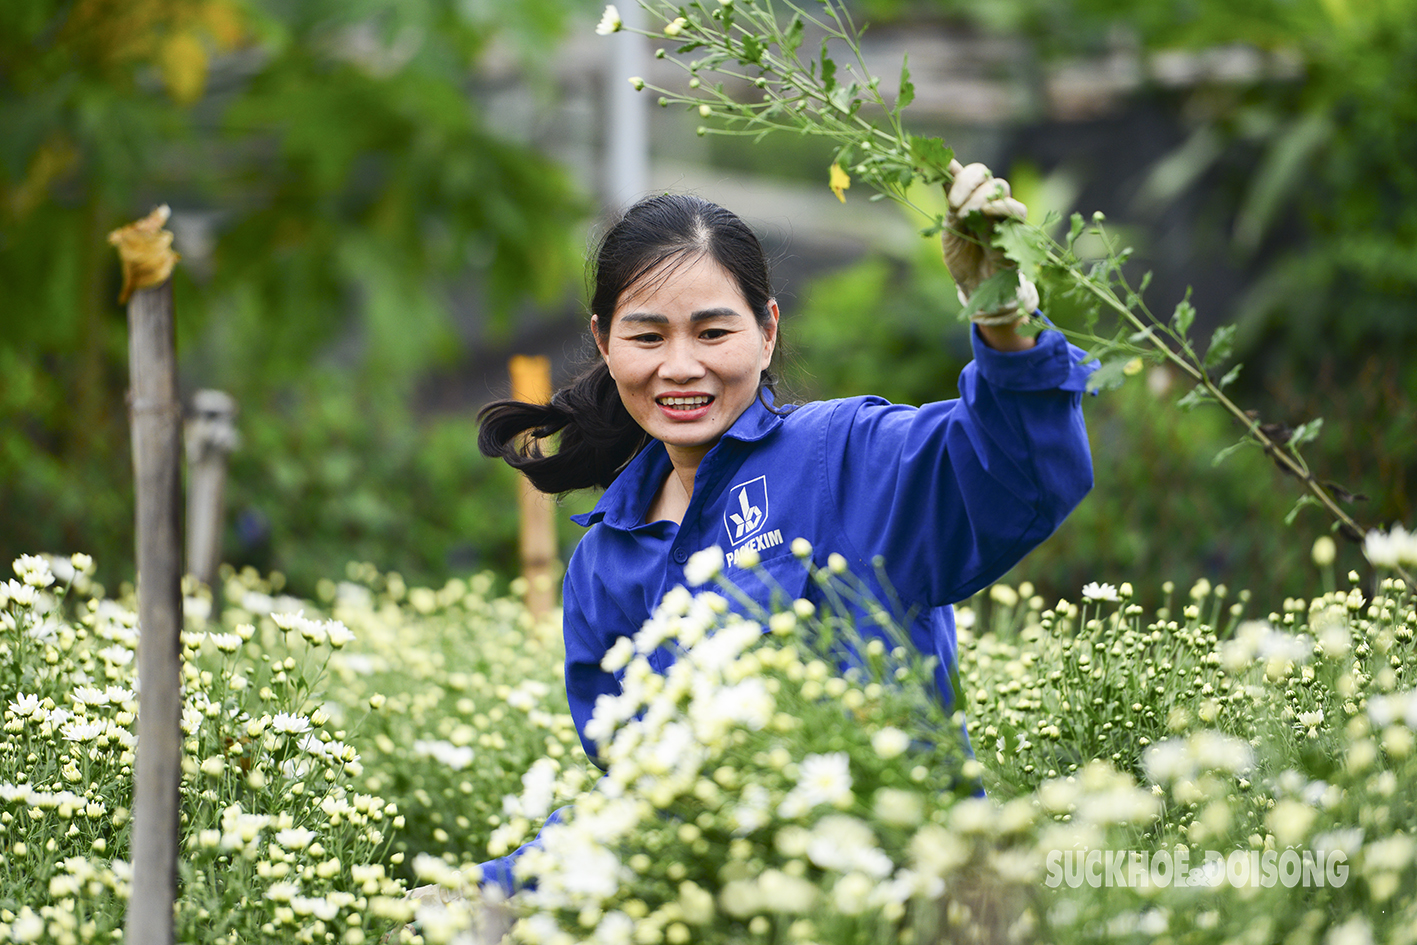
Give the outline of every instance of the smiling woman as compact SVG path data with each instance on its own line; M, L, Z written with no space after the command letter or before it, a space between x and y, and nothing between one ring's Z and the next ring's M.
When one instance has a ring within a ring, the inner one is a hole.
M696 197L665 194L642 201L609 230L596 256L590 326L600 356L594 368L543 406L503 400L483 410L479 447L523 470L544 493L599 486L606 490L593 511L575 520L589 529L568 564L563 592L567 698L586 752L596 760L602 741L586 729L598 700L620 694L624 667L605 660L614 645L637 633L668 591L717 579L734 586L745 608L784 593L816 608L828 603L808 577L807 561L836 573L849 569L868 600L899 602L898 619L923 655L934 659L937 696L948 706L955 702L956 638L952 605L992 582L1051 534L1092 485L1091 461L1079 403L1090 371L1083 354L1051 329L1031 338L1014 330L1017 317L1037 303L1021 284L1018 300L975 317L975 359L958 378L961 397L911 408L866 396L788 407L776 406L770 369L780 317L759 241L738 216ZM962 292L983 282L1005 262L990 244L991 220L1024 213L1003 182L974 165L955 174L944 257ZM484 879L509 891L518 854L484 865ZM664 674L676 658L668 644L648 657L651 668ZM690 563L691 555L715 547L713 575ZM878 623L862 612L855 624L868 637ZM559 433L556 452L544 453L539 442Z

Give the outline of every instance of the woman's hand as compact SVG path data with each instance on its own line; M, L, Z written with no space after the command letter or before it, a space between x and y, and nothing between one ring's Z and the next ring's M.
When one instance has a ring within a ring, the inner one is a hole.
M508 905L496 897L489 898L477 886L469 886L457 891L434 884L416 887L408 892L405 898L415 905L419 925L435 924L444 932L455 932L459 941L472 945L491 945L501 941L512 925L515 917ZM384 937L386 942L399 942L399 934L397 930ZM420 933L427 930L408 925L409 932Z
M994 177L984 164L960 165L958 161L951 161L950 170L954 178L947 192L948 208L942 240L945 263L956 283L961 303L966 305L969 298L982 283L1001 270L1013 266L1000 250L992 245L994 221L1011 218L1023 221L1027 216L1027 207L1013 197L1007 180ZM1020 277L1020 287L1016 298L995 309L976 313L972 319L983 327L1011 326L1021 314L1032 312L1039 305L1037 288L1026 278Z

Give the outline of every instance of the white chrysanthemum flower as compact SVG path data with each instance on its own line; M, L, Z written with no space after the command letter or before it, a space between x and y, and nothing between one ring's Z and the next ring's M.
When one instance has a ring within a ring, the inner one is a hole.
M504 813L511 817L521 816L533 822L543 821L550 812L554 800L557 775L557 763L548 758L538 758L522 777L523 790L521 796L505 795L503 803Z
M884 787L877 790L874 797L873 810L874 816L883 823L896 826L915 827L922 822L924 815L924 800L917 792L896 788Z
M273 716L270 723L272 729L283 734L301 734L310 731L310 721L303 716L282 712Z
M878 756L885 760L894 758L902 754L910 747L910 737L903 731L893 727L887 726L874 733L871 737L872 746Z
M1417 532L1408 532L1401 524L1396 524L1386 533L1376 530L1369 531L1364 540L1364 552L1372 564L1379 567L1394 568L1411 565L1417 565Z
M87 721L83 722L75 722L63 725L60 729L62 735L66 740L76 742L87 742L93 740L106 731L106 724L101 721Z
M697 587L718 576L722 571L725 561L724 551L716 545L701 550L690 556L685 566L684 571L685 580L690 586Z
M623 30L623 19L615 5L607 5L595 30L598 35L608 35Z
M109 698L106 692L91 686L84 685L76 687L71 694L72 701L77 705L94 706L103 706L108 704Z
M1360 914L1351 916L1344 924L1331 927L1325 939L1325 945L1373 945L1375 940L1373 934L1371 924L1367 918Z
M1154 744L1147 749L1143 756L1143 765L1149 778L1159 785L1190 776L1195 771L1195 760L1185 740L1178 738L1172 738ZM1049 807L1055 810L1064 808Z
M602 917L596 928L594 935L594 942L598 945L633 945L636 923L629 915L620 911L612 911Z
M355 639L355 635L343 622L332 620L323 625L329 643L333 648L338 649L351 642Z
M132 662L135 655L133 650L118 644L114 644L99 650L97 655L108 664L117 667L126 666Z
M688 22L683 16L676 18L664 27L663 31L665 35L672 38L680 35Z
M859 871L878 880L890 874L894 867L890 859L878 846L876 837L868 825L856 818L844 815L830 815L823 818L813 827L806 851L808 859L817 866L839 872Z
M842 805L849 804L852 799L851 789L853 782L850 772L849 756L844 751L825 754L807 754L798 767L798 784L793 790L809 808L821 804Z
M595 28L596 35L608 35L612 33L618 33L626 26L614 3L605 6L605 13L601 13L601 19Z
M9 708L17 717L24 718L30 717L40 710L40 700L37 695L29 694L18 694L15 700L9 704Z
M299 894L300 890L296 884L288 881L278 881L268 886L265 896L272 901L286 903Z
M1096 582L1091 582L1083 587L1081 593L1085 600L1109 602L1116 602L1120 600L1116 587L1110 584L1100 584Z
M42 917L32 911L29 906L23 906L11 925L10 930L11 941L22 943L35 942L45 935L46 923Z
M47 587L54 583L55 579L50 567L48 560L40 556L26 554L21 556L13 562L12 566L16 574L25 585L36 588Z
M1250 770L1254 765L1253 749L1248 742L1237 737L1211 730L1204 730L1192 734L1188 739L1188 746L1193 757L1201 769L1222 770L1235 774L1242 774Z
M234 653L240 646L242 642L241 637L233 633L214 632L209 634L209 639L218 650L225 653Z
M307 828L296 827L280 830L275 835L276 842L288 850L297 850L306 848L318 836L315 832Z
M800 560L805 560L811 556L813 548L811 542L801 536L793 540L790 546L791 552L794 556Z
M729 813L730 824L735 835L746 836L771 822L771 795L764 786L754 783L748 783L742 790L739 801Z
M609 648L601 662L601 668L608 672L616 672L628 665L635 653L634 641L631 637L625 636L617 639L616 643Z

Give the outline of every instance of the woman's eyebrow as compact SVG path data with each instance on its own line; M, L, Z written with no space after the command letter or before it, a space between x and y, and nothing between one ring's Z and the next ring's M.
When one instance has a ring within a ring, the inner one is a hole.
M741 318L741 314L733 309L721 307L696 311L691 314L690 319L691 324L719 318ZM621 323L633 323L642 324L665 325L669 324L669 318L661 314L646 312L635 312L620 315Z

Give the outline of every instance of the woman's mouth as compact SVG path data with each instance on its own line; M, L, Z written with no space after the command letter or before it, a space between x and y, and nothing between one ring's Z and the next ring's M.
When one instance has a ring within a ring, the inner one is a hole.
M665 415L675 420L695 420L705 415L715 398L707 394L674 394L670 395L660 395L654 399Z

